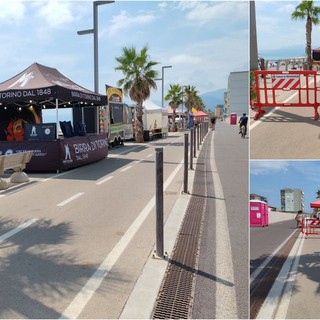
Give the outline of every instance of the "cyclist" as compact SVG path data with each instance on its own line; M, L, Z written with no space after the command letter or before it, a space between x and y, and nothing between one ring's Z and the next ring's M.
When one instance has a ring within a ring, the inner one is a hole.
M238 124L239 122L239 135L241 132L241 127L244 126L245 126L245 136L247 133L247 128L248 118L246 114L247 113L243 113L243 114L240 118Z

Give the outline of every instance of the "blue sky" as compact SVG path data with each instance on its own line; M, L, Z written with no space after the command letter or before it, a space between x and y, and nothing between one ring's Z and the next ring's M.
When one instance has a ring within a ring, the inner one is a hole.
M301 189L305 194L305 212L313 212L310 208L310 202L316 201L316 193L320 188L320 161L285 161L271 160L267 161L257 160L250 160L250 193L255 193L261 195L266 196L270 205L278 207L281 207L280 196L280 190L284 188Z
M115 3L98 6L99 54L99 92L105 93L104 84L115 85L122 76L121 72L113 70L118 65L114 58L122 54L122 48L134 46L139 49L148 44L150 59L158 62L159 79L161 75L161 66L172 65L172 69L165 69L165 94L169 84L194 85L200 94L227 87L229 72L248 70L248 25L249 7L246 1L117 1ZM78 36L77 31L93 28L93 1L84 1L44 0L40 1L0 0L0 41L1 45L0 60L0 82L5 81L35 62L56 68L62 73L80 85L89 89L94 90L93 59L93 34ZM161 81L158 81L158 90L150 95L152 100L161 106Z
M257 0L255 5L256 9L257 36L258 46L258 52L260 56L266 58L270 57L279 58L294 57L305 56L305 45L306 41L305 32L305 21L291 21L291 15L300 1L265 1ZM318 26L313 26L312 37L312 48L320 47L320 25ZM314 5L320 6L320 1L314 1Z

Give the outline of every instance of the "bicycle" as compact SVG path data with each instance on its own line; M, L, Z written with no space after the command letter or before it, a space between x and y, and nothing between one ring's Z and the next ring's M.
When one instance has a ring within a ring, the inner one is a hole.
M242 125L240 130L241 132L241 138L243 138L244 139L246 135L246 129L244 125Z

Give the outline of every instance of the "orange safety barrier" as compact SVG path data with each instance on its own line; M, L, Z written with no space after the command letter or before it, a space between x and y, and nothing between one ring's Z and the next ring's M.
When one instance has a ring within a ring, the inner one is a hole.
M314 107L314 121L319 119L318 107L320 103L320 99L318 96L318 92L320 89L317 85L317 79L318 71L313 70L307 71L300 71L296 70L292 71L274 71L260 70L254 72L255 83L254 84L253 89L256 93L256 100L251 107L257 108L257 112L254 117L255 120L259 119L266 111L261 108L266 107Z
M303 233L308 239L308 235L312 235L319 234L320 236L320 230L317 232L316 233L316 229L320 229L320 224L320 220L313 218L306 218L302 220L301 225L301 233Z

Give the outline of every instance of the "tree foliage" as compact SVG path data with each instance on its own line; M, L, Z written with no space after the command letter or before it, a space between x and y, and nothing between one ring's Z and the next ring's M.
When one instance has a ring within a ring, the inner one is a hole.
M304 0L306 1L301 1L301 3L296 7L294 11L291 15L292 20L306 20L306 46L305 50L307 58L308 69L312 71L312 60L311 45L312 25L316 25L319 24L319 18L318 16L320 12L320 7L314 5L314 2L311 0Z
M157 89L156 80L155 80L158 76L158 72L152 68L159 62L151 61L148 54L148 47L145 46L138 52L135 47L124 47L123 50L122 56L115 58L119 65L114 69L117 71L122 71L124 78L120 79L117 83L118 86L123 88L124 94L129 95L130 98L137 103L137 114L136 129L135 133L137 142L144 142L143 133L143 122L142 118L143 112L142 105L143 107L143 102L149 98L152 89Z

